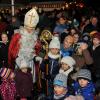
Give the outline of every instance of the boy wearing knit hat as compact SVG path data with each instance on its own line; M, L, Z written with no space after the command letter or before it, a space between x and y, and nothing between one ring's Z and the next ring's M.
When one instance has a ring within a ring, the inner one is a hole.
M65 99L68 95L67 91L68 93L67 84L67 76L61 73L57 74L54 80L54 84L53 82L54 86L54 98L53 96L54 99L52 100L64 100L64 97Z
M77 75L77 82L74 83L73 86L75 94L76 95L82 95L83 96L85 100L94 100L94 94L95 88L91 78L91 72L89 70L85 69L80 69Z

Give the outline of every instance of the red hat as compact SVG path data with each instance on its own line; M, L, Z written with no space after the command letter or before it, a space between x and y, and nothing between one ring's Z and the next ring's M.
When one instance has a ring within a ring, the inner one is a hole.
M100 40L100 33L99 32L92 35L94 36L91 37L96 38Z

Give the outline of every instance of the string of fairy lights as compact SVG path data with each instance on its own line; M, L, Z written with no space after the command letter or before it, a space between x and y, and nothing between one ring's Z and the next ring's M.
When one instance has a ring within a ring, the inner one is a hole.
M35 6L42 9L43 8L49 8L47 9L51 8L54 9L59 8L66 9L70 9L78 7L81 8L85 7L85 4L81 1L83 0L76 1L78 0L76 0L69 2L63 1L49 2L35 2L31 3L26 6L21 7L23 6L16 7L16 5L14 5L15 7L15 11L17 11L17 8L21 10L26 9L28 9L28 7L32 7ZM8 12L8 11L11 12L11 5L7 6L9 7L2 8L1 6L0 11L1 13Z

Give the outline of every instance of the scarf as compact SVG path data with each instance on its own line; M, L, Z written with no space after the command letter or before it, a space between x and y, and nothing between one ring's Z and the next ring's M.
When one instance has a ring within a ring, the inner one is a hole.
M73 71L73 67L69 67L71 68L69 69L66 71L65 71L62 69L59 70L59 73L62 73L66 75L67 77L69 73Z

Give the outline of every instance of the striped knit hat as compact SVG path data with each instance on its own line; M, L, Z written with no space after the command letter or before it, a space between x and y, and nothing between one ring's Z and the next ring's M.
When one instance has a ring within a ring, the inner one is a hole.
M6 79L10 77L13 72L12 69L8 68L0 68L0 77L3 77L1 78Z
M91 72L87 69L80 69L77 76L78 79L81 78L89 80L91 80Z

